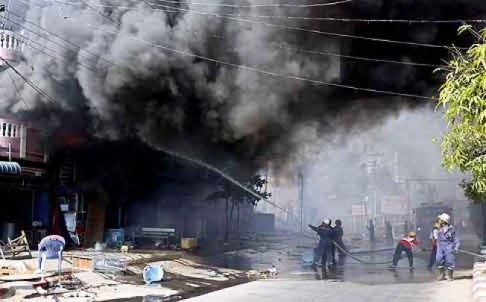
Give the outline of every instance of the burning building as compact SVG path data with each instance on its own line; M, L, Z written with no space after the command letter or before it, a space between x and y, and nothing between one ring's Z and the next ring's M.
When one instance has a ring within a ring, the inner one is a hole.
M209 7L183 1L150 6L145 3L127 0L93 6L80 3L76 5L54 1L33 2L8 11L14 34L5 30L1 45L6 59L12 60L19 44L15 34L21 32L31 43L23 46L24 58L12 63L14 70L0 72L0 113L36 122L53 153L47 157L29 150L29 130L16 122L5 122L5 137L4 161L17 159L22 171L28 171L22 162L33 162L34 154L51 168L52 204L62 215L73 238L91 244L102 239L104 229L125 227L145 221L152 226L171 226L195 236L205 229L221 229L220 221L208 226L212 211L224 213L224 202L214 207L201 205L211 189L217 191L224 174L243 179L263 169L261 163L271 160L277 166L285 166L303 146L316 144L322 153L384 123L404 110L426 107L424 99L396 96L401 93L431 96L441 76L432 76L430 66L441 64L448 51L442 47L427 47L417 44L446 45L470 41L455 37L456 25L393 24L385 26L381 23L351 25L308 18L342 18L353 17L393 19L399 15L412 19L432 17L418 14L432 13L434 18L457 18L457 11L465 13L460 17L474 19L486 11L485 1L468 1L466 10L460 8L465 1L418 0L423 9L417 10L415 2L354 1L315 8L310 1L303 1L299 7L262 8L259 1L249 0L239 6L230 1L217 1ZM297 172L285 178L275 173L270 184L274 202L282 205L290 215L278 219L289 221L291 216L299 216L301 199L309 200L312 187L299 193ZM319 215L325 217L333 210L340 211L343 199L361 201L366 182L347 177L340 188L353 194L324 199L323 205L316 201L312 208L324 210ZM349 171L350 175L363 175L358 166L342 165L356 160L351 156L337 163L333 168ZM276 17L299 16L265 21L254 16L272 15ZM370 97L373 88L391 96ZM198 163L203 170L214 166L223 173L201 172ZM60 140L58 130L76 129ZM320 181L334 184L336 173L327 173L328 179ZM78 141L79 131L85 132L88 139ZM417 45L404 44L399 41L416 41ZM194 158L181 165L179 159ZM248 17L234 18L233 14L241 14ZM22 146L21 136L25 134L27 139ZM333 191L321 196L337 196Z

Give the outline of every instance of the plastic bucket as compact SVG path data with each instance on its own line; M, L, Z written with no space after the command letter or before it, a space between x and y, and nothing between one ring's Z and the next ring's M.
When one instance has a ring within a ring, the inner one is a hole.
M314 251L313 249L311 250L307 250L303 253L302 258L302 262L304 266L311 266L313 264L314 260Z
M146 284L150 284L154 282L159 282L163 280L164 276L164 272L163 268L159 265L149 265L144 268L143 273L143 278L146 283Z

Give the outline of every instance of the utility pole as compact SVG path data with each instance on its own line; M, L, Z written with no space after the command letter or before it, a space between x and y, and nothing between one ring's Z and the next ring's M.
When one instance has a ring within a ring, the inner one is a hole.
M304 230L304 178L303 174L302 169L299 169L298 178L299 191L300 207L300 227L302 233Z
M480 206L481 206L482 215L481 220L482 218L482 244L480 250L480 254L482 255L486 255L486 203L484 202L482 202Z

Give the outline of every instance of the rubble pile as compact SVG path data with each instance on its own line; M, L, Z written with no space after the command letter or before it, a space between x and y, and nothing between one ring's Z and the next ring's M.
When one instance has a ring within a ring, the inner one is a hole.
M4 265L1 271L4 277L18 278L22 276L31 275L32 279L20 278L27 281L6 282L0 285L0 296L3 301L29 301L33 302L58 301L72 302L83 301L104 301L116 299L125 299L154 297L158 300L173 299L178 301L187 291L206 291L224 287L244 279L244 275L239 271L202 265L184 258L156 261L162 255L158 254L127 253L82 251L66 253L62 266L63 270L62 274L57 273L55 263L48 263L45 274L34 274L36 259L22 260L9 260L9 265ZM164 273L164 278L160 281L145 283L143 276L144 269L150 266L160 266ZM89 263L89 269L76 267L81 263L78 259L83 259L84 263Z

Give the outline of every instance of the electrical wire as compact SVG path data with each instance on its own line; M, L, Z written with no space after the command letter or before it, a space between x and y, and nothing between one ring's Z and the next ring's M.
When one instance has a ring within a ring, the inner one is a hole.
M133 37L128 37L129 39L143 43L147 45L161 49L181 55L195 58L232 67L238 69L259 73L278 78L285 78L310 83L312 84L328 86L352 90L369 92L379 94L399 96L410 98L414 98L437 101L437 98L411 94L403 93L358 87L354 86L316 80L294 75L286 75L271 71L261 69L245 65L241 65L192 53L162 45L151 42L141 38Z
M91 4L84 0L77 0L80 1L89 8L95 11L101 16L106 19L114 23L119 26L122 24L116 20L112 19L111 16L107 15L91 6Z
M246 18L277 19L300 20L325 21L334 22L359 23L393 23L416 24L470 24L474 23L481 24L486 24L486 19L457 19L441 20L413 19L378 19L356 18L346 18L324 17L291 16L281 15L267 15L245 14L235 14L225 13L224 16L242 17ZM99 7L106 7L110 8L117 7L128 9L133 9L133 7L104 4L93 4L90 6ZM82 4L59 0L49 0L55 2L73 6L81 6ZM184 3L195 5L220 6L218 3L196 3L186 2ZM152 3L146 0L141 0L153 9L161 5L156 3ZM160 2L177 4L182 3L177 1L166 1L156 0ZM28 5L29 3L24 1L20 1ZM267 4L271 6L275 4ZM48 0L42 0L47 2Z
M270 45L276 49L281 49L292 50L298 52L311 54L325 56L331 56L349 59L373 62L389 63L393 64L413 66L435 68L447 68L447 65L430 64L426 63L421 63L409 61L401 61L384 59L363 57L359 56L344 55L337 53L328 52L320 51L315 51L296 47L289 44L281 43L274 43L278 45ZM226 37L215 35L211 35L211 37L218 39L224 40ZM104 59L101 56L100 58L114 65L115 63ZM177 12L175 11L169 11L172 12ZM97 56L99 55L93 54Z
M20 91L13 77L8 69L7 68L6 72L9 77L11 80L13 86L14 86L17 96L21 101L24 104L25 108L28 108L28 106L25 100L20 92Z
M33 40L18 33L14 34L26 40L24 41L23 41L26 46L31 47L30 43L37 45L42 48L47 50L55 54L65 61L65 62L72 63L73 61L61 53ZM95 73L99 72L93 67L87 65L80 61L78 61L77 64ZM40 51L39 48L32 48L38 51ZM46 52L42 51L41 50L42 53L47 54Z
M1 56L0 55L0 60L2 61L11 69L26 83L34 89L37 93L50 102L54 104L57 104L58 102L46 92L44 91L28 79L19 71L7 60Z
M229 7L234 8L256 8L279 7L286 7L299 8L322 7L333 6L352 2L352 0L345 0L333 2L324 3L308 4L294 4L284 3L262 4L255 4L245 5L233 4L217 3L195 2L182 1L164 0L156 0L159 2L174 4L180 4L202 6Z
M437 100L436 98L411 94L380 90L367 88L357 87L354 86L327 82L311 79L293 75L285 75L274 72L256 68L249 66L236 64L212 58L183 51L166 46L153 43L140 38L132 37L128 37L131 39L136 40L145 44L185 56L188 56L228 66L235 68L259 73L275 77L292 79L319 85L325 85L334 87L375 93L380 94L392 95L404 97L432 100ZM96 12L97 10L91 6L87 6ZM110 18L111 22L116 22Z
M298 48L284 44L277 45L279 46L274 46L275 48L291 50L311 54L331 56L340 57L348 59L363 60L363 61L388 63L405 65L426 67L439 68L444 68L447 66L422 63L411 62L397 61L391 60L370 58L337 54L338 53L315 51ZM82 50L81 46L78 45L62 37L19 15L11 12L11 14L20 18L26 22L71 45ZM39 36L44 39L48 40L61 47L65 47L65 46L51 39L45 37L23 25L11 20L7 20ZM94 56L112 65L117 65L117 64L97 54L87 50L85 51ZM94 72L96 71L93 68L80 63L83 66ZM224 39L223 37L215 36L218 38Z
M80 45L73 42L53 32L48 30L35 22L31 21L26 18L11 11L8 11L10 16L11 15L15 16L19 18L23 21L59 39L75 48L87 53L98 59L102 60L107 63L111 65L116 65L113 62L87 49L83 49ZM11 20L12 19L7 19L2 16L0 16L8 21L13 23L25 29L38 35L38 34L22 24L16 22ZM48 40L52 42L57 45L62 47L62 45L56 43L52 40ZM84 55L81 52L80 55Z
M331 56L362 61L377 62L395 64L415 66L421 67L440 68L447 68L447 65L439 65L424 63L411 62L403 61L389 60L385 59L371 58L356 56L346 55L329 52L315 51L305 49L297 48L283 44L276 47L276 48L292 50L298 52L327 56Z
M325 51L318 51L299 48L289 44L283 43L270 43L271 47L276 49L291 50L297 52L306 53L315 55L326 56L330 56L354 60L365 61L369 62L386 63L412 66L421 67L438 68L445 69L449 67L446 65L442 65L425 63L421 63L410 61L401 61L385 59L373 58L357 56L345 55L337 53ZM223 40L226 38L222 36L212 35L210 36L217 39Z
M469 23L482 24L486 24L486 20L482 19L468 19L460 20L462 19L446 20L427 20L405 19L369 19L347 18L319 17L296 16L276 15L243 14L229 13L224 13L223 16L248 18L269 19L301 20L310 21L344 22L345 23L387 23L412 24L465 24ZM153 8L154 7L162 6L157 4L153 4Z
M317 30L285 25L270 23L264 21L232 17L214 13L197 11L190 9L185 9L172 6L159 5L158 7L168 8L174 10L181 12L185 12L189 14L199 15L207 17L213 17L231 20L239 22L252 24L256 24L264 26L301 32L306 32L323 35L344 38L364 40L370 41L404 45L421 47L436 48L442 48L447 49L451 48L451 46L423 43L408 41L403 41L370 37L361 36L331 32ZM463 49L465 48L456 47L459 49ZM99 11L92 7L95 11ZM134 9L132 8L126 8L129 9Z

